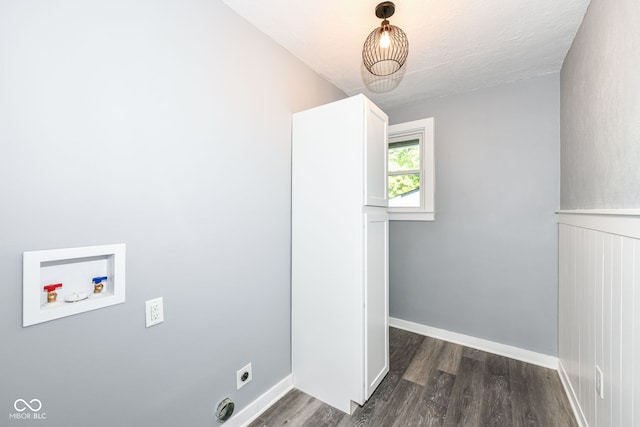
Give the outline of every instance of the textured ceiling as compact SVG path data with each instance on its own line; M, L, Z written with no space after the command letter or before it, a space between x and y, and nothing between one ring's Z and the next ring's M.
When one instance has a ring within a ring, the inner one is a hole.
M361 64L362 44L369 33L381 23L374 13L378 0L349 0L329 2L313 0L222 0L231 8L314 70L350 95L364 93L382 108L391 108L414 100L451 94L558 71L576 33L588 6L588 0L395 0L396 13L388 20L405 31L409 39L409 55L406 66L399 72L387 78L373 77Z

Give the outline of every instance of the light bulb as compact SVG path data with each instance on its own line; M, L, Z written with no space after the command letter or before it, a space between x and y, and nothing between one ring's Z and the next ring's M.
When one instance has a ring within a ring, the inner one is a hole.
M384 30L381 35L379 44L381 48L385 49L389 47L390 45L390 37L389 32L388 30Z

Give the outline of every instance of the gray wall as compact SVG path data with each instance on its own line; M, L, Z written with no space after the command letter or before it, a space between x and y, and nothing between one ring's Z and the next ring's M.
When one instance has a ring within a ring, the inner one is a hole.
M212 426L214 405L228 395L242 408L290 373L290 125L291 113L345 96L216 0L115 1L0 1L0 274L1 281L0 312L0 424L52 426ZM26 328L22 328L22 251L118 243L127 243L127 303ZM9 421L17 398L42 400L45 421ZM144 300L164 296L166 322L148 329L144 325ZM235 372L252 361L254 381L236 392Z
M436 222L392 222L390 232L390 316L551 355L557 355L557 234L554 213L559 205L559 75L553 74L477 91L415 103L388 112L392 124L433 116L435 120L436 178Z
M640 3L636 0L620 0L613 2L605 0L592 0L586 15L563 65L561 76L562 159L561 204L562 209L597 208L640 208L640 77Z

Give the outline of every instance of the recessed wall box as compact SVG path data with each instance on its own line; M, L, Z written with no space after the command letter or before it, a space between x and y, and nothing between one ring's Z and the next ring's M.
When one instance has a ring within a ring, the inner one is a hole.
M23 252L23 327L125 302L125 243L108 245ZM51 284L64 284L55 290L60 297L52 299L45 287ZM100 278L103 285L99 293L95 293L95 278Z

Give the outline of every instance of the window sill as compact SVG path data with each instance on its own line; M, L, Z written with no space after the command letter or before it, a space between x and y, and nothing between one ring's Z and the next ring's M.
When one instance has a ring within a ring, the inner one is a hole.
M389 211L389 220L394 221L435 221L435 212L405 212Z

